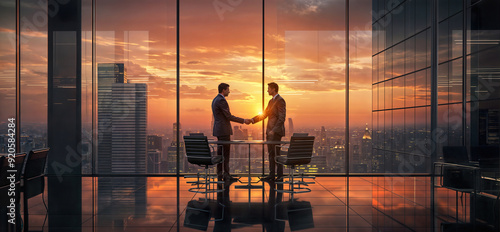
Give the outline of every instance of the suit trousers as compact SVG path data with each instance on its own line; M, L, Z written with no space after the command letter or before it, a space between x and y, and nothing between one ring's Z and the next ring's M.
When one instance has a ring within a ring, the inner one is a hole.
M219 156L223 155L224 162L222 163L217 164L217 173L218 177L221 177L226 174L230 174L229 164L230 158L230 144L225 144L221 145L218 145L218 147L217 151ZM226 136L217 136L218 141L230 141L230 135ZM222 170L224 170L224 173L222 173ZM223 147L222 148L222 149L219 148Z
M279 150L278 148L276 152L276 147L278 145L272 144L268 144L269 164L269 171L270 169L269 176L274 177L275 177L275 175L276 165L278 166L276 175L280 177L283 176L283 165L277 165L275 160L275 157L280 155L280 148ZM267 138L267 141L280 141L283 136L274 134L270 136L268 134Z

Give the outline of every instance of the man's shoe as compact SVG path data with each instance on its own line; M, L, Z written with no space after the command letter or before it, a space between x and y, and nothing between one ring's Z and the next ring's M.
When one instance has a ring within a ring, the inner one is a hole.
M232 181L230 182L234 181L236 181L239 179L228 174L225 174L224 176L224 180L227 181Z
M276 181L281 181L279 182L283 181L283 176L278 176L276 179Z

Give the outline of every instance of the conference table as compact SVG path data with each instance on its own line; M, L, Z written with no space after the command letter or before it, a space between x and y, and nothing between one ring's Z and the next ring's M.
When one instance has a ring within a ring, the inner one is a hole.
M223 145L227 144L236 145L248 145L248 171L249 169L248 177L248 181L247 185L243 185L235 186L235 188L249 188L247 189L256 188L262 188L262 186L260 185L252 185L251 178L251 148L250 150L251 145L267 145L272 144L277 145L288 144L291 142L289 141L277 141L255 140L241 140L221 141L209 140L209 144ZM262 152L262 163L264 163L264 152ZM262 173L263 175L264 173L264 166L263 164Z

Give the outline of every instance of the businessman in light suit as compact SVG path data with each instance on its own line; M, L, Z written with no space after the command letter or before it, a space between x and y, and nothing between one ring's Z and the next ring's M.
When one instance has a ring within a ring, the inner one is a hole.
M276 83L272 82L268 84L268 88L267 93L273 97L269 102L263 114L256 116L252 119L252 123L256 123L268 117L268 121L266 131L266 135L267 141L281 141L281 139L285 134L285 129L284 124L286 117L286 103L284 99L278 94L279 87ZM274 144L268 144L269 162L270 167L269 168L270 172L268 176L263 178L263 180L282 180L283 176L283 166L278 164L277 173L275 173L276 167L275 157L279 155L280 150L276 151L275 149L276 145Z
M219 94L213 99L212 104L212 110L214 119L213 132L213 136L217 137L218 141L230 141L232 133L232 127L230 121L241 123L250 124L252 119L245 119L232 115L230 112L229 106L226 100L230 92L229 85L225 83L221 83L218 87ZM230 154L230 144L223 144L222 149L218 149L218 155L223 155L223 164L217 164L217 174L219 180L232 181L236 180L236 178L232 177L231 178L229 166ZM224 173L221 172L223 168Z

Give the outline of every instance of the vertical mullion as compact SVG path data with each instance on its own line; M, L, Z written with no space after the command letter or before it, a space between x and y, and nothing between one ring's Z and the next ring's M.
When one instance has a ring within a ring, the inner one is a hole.
M179 94L180 88L180 39L179 41L180 35L180 27L179 29L180 21L180 0L177 0L176 3L176 124L177 122L176 131L176 137L177 141L176 146L176 183L177 197L176 201L177 205L177 231L180 231L180 226L179 222L180 216L180 178L179 180L180 174L180 145L179 147L180 142L179 138L180 118L180 92Z
M349 112L349 0L346 0L345 5L345 40L346 45L345 52L345 126L346 124L345 137L346 144L345 147L345 170L347 177L350 171L349 168Z
M435 183L435 172L433 164L436 160L437 154L436 146L437 148L437 137L436 133L437 123L438 97L437 95L438 91L437 87L438 67L438 1L431 1L431 18L432 16L431 24L432 41L431 50L431 129L431 163L431 183L430 189L431 197L430 201L431 209L431 230L435 232L435 216L436 212L435 205L435 193L434 189Z

